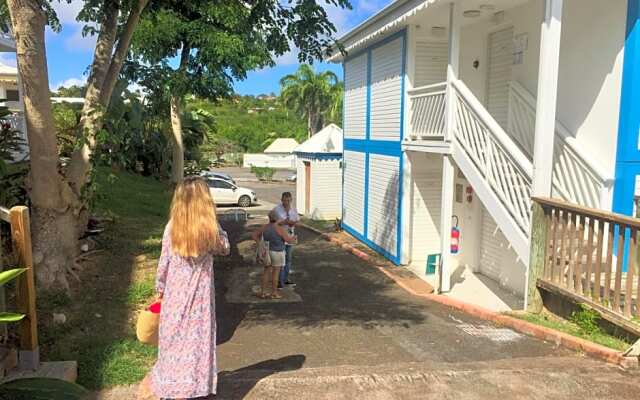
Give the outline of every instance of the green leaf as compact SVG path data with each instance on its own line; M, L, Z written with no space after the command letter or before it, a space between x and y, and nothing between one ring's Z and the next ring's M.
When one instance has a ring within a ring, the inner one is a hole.
M25 316L24 314L5 312L0 312L0 323L18 322L18 321L22 320Z
M8 282L14 279L18 276L23 273L28 269L24 268L15 268L17 269L13 269L0 272L0 285L3 285Z
M90 393L80 385L62 380L47 378L27 378L11 381L0 385L0 400L79 400L85 398Z

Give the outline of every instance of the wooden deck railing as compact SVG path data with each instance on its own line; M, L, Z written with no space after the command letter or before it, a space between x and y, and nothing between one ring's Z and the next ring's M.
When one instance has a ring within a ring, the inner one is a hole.
M35 284L33 264L29 209L24 206L17 206L9 209L0 206L0 221L10 224L12 241L19 265L13 266L27 268L27 271L17 278L17 292L16 296L18 312L27 315L20 323L19 333L20 345L20 366L25 369L36 369L39 364L39 354L37 328Z
M535 307L536 300L531 297L536 286L571 297L575 300L587 303L611 319L640 332L640 327L630 323L631 317L640 317L640 283L638 267L638 232L640 228L640 220L621 215L567 203L556 199L534 198L531 258L530 263L530 303Z

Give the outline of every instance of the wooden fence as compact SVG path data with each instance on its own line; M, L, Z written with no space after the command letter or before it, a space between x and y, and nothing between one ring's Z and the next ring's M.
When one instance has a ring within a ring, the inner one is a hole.
M591 306L612 322L622 325L632 331L640 333L640 326L632 322L633 317L640 317L640 283L638 267L638 232L640 228L640 220L621 215L567 203L556 199L534 198L531 258L530 262L529 303L535 307L540 300L534 298L536 286L571 298L576 301L585 303Z
M16 288L16 301L19 312L27 316L19 323L20 355L20 367L26 369L36 369L39 364L39 354L37 328L35 285L32 251L29 210L26 206L18 206L8 209L0 206L0 221L11 225L11 237L14 250L17 256L18 265L10 267L20 267L27 268L26 272L18 277Z

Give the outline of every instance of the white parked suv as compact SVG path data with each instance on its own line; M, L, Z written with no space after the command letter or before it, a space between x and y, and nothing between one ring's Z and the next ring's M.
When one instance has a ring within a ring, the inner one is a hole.
M214 178L208 178L207 181L212 196L216 204L236 204L241 207L249 207L250 205L258 200L256 194L253 190L247 188L239 187L232 183L224 179Z

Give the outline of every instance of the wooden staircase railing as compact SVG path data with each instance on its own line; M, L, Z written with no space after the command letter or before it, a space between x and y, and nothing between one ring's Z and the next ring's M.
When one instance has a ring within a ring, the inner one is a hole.
M19 276L17 280L17 300L18 312L25 314L25 318L20 321L19 336L20 341L19 364L22 369L30 369L35 370L40 365L37 326L36 303L34 271L30 225L29 209L24 206L18 206L8 209L0 206L0 221L11 225L11 236L14 249L18 257L18 267L28 268L26 272Z
M541 301L536 292L537 287L568 297L578 302L585 303L598 311L607 319L629 330L640 334L640 325L633 323L631 318L640 317L640 283L638 265L638 233L640 229L640 219L577 205L554 199L534 198L533 210L529 286L529 307L535 309L541 307Z

